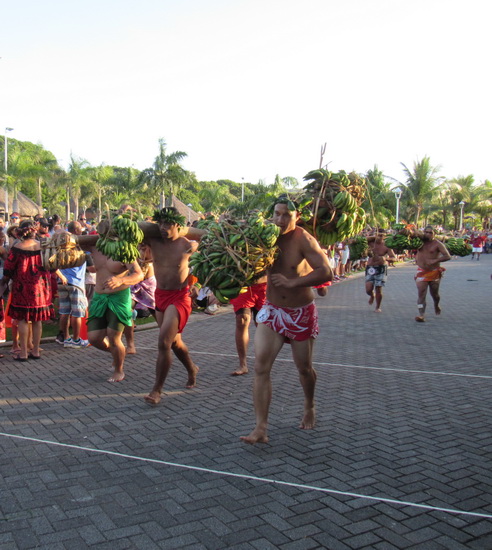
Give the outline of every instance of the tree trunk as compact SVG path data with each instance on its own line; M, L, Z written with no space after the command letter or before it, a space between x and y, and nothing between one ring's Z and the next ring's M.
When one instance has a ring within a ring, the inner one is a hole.
M67 223L70 219L70 190L69 186L67 186L66 191L66 211L65 216Z
M38 186L37 193L38 197L37 198L37 203L40 208L42 208L42 178L38 176L37 181Z
M98 192L98 222L102 221L101 220L102 202L102 191L101 187L99 187Z

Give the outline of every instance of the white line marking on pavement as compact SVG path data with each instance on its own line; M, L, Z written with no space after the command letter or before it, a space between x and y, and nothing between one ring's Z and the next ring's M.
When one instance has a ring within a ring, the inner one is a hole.
M347 368L362 369L387 371L391 372L412 373L445 376L452 376L469 378L492 379L492 376L472 374L459 373L435 371L428 371L412 369L402 369L387 367L375 367L360 365L356 365L332 363L313 361L313 365L326 366L333 366ZM234 354L226 354L207 352L193 351L189 350L191 355L210 355L234 358L238 356ZM277 357L276 361L293 362L292 358L281 358ZM248 359L254 359L254 357L248 356Z
M454 509L432 506L382 497L377 497L302 484L266 478L259 477L247 474L240 474L195 466L176 463L161 460L142 457L110 451L45 440L0 432L0 436L16 439L73 449L123 458L179 468L230 477L238 478L266 483L292 487L342 496L347 496L402 506L409 506L426 510L443 512L453 514L492 519L492 514L465 511Z

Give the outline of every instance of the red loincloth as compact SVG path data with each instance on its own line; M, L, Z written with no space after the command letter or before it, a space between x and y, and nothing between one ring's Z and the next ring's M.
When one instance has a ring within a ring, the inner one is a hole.
M177 309L179 318L178 333L182 333L183 330L187 322L192 310L192 304L189 292L189 287L177 290L163 290L156 287L155 294L155 303L157 311L164 312L170 305L174 305Z

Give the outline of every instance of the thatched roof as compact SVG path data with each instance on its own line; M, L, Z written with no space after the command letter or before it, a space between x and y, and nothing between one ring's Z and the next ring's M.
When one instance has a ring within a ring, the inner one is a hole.
M201 219L202 216L189 207L173 195L172 198L172 206L176 208L182 216L183 215L186 219L186 220L192 223L196 220Z
M23 217L33 217L38 214L44 215L43 208L39 207L36 203L20 192L18 192L17 195L19 210L19 214ZM5 213L5 192L3 188L0 188L0 214ZM13 196L12 192L9 192L8 195L9 204L8 213L12 213L13 209L12 208Z

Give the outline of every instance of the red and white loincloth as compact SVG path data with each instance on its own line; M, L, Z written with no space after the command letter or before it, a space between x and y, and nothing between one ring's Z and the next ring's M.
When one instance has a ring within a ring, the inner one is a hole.
M319 332L317 307L314 302L301 307L293 308L289 308L277 306L266 301L256 318L257 322L264 324L276 332L282 335L289 340L304 341L310 338L316 338Z

